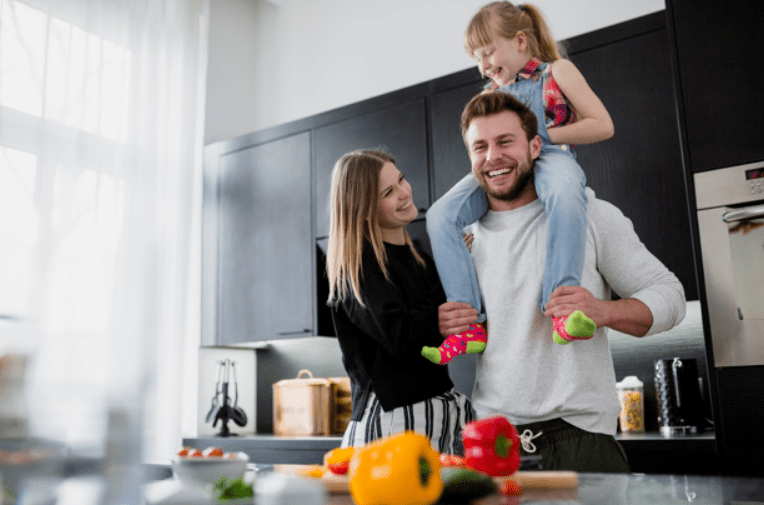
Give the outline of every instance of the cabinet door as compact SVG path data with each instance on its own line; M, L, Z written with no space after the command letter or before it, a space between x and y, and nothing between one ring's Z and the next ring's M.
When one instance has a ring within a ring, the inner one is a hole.
M462 139L460 123L462 112L466 104L482 90L482 82L475 83L432 95L429 99L429 111L431 135L433 168L432 178L433 202L441 197L457 182L472 170L467 150Z
M764 42L764 8L747 0L706 0L701 2L694 0L667 0L667 10L673 19L689 156L689 167L695 172L743 164L764 159L764 58L761 53Z
M577 66L608 109L615 126L615 136L607 141L578 147L578 160L587 178L587 183L599 197L616 205L633 223L636 231L643 242L682 282L689 300L698 300L690 228L690 221L673 94L667 30L664 28L571 55L571 59Z
M316 233L318 237L324 237L328 235L329 221L328 205L332 169L337 160L344 154L353 150L371 148L380 148L395 157L398 169L404 174L411 185L415 203L422 213L429 207L430 202L429 189L424 98L408 103L373 112L319 128L314 131L315 173L315 197Z
M310 133L302 133L223 155L220 160L219 190L218 255L217 340L218 344L293 337L312 333L314 280L313 247L311 223Z

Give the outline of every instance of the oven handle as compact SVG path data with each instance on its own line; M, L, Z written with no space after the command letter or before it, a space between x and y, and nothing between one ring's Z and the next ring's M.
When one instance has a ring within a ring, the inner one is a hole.
M729 223L729 222L738 221L760 217L764 216L764 205L758 205L760 206L750 207L743 209L732 211L725 213L722 217L723 221Z

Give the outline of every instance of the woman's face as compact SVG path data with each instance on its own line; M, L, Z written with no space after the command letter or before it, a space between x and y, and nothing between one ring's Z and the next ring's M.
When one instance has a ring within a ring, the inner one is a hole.
M418 211L413 202L411 187L402 174L393 163L387 162L382 167L379 177L379 189L377 209L377 218L385 241L396 243L403 238L403 228L417 217Z

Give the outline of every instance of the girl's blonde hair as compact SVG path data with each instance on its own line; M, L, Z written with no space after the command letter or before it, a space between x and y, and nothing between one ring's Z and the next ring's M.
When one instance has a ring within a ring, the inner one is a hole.
M382 272L388 280L387 259L377 216L377 208L379 189L379 175L384 164L389 162L395 164L394 158L383 151L367 149L354 151L343 155L336 163L332 172L330 196L330 225L327 254L327 271L329 286L328 304L335 304L345 299L351 290L356 299L364 306L360 286L362 271L362 257L365 240L370 243ZM424 261L416 251L408 234L404 227L404 238L418 262L424 266Z
M507 39L512 39L518 32L522 32L526 35L531 55L545 62L550 62L566 57L565 49L555 41L545 20L538 8L530 4L521 4L515 5L508 1L500 1L490 3L482 7L473 17L469 23L463 39L464 48L471 57L475 50L493 42L495 34L499 35Z

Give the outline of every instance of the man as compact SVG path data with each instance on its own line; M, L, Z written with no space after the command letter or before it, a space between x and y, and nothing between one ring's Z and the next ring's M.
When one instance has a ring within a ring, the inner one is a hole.
M478 95L467 105L462 116L462 131L469 153L473 174L488 194L490 210L473 228L471 251L483 297L489 329L488 346L479 358L472 400L479 417L505 415L524 436L524 451L540 453L545 468L595 472L629 472L629 467L622 449L614 438L620 406L617 398L613 365L607 338L607 327L639 337L667 330L683 320L686 308L683 288L676 277L642 245L630 222L615 206L595 198L588 188L587 241L581 287L563 286L553 293L543 314L539 310L546 250L547 217L533 185L533 164L542 149L534 114L508 93L493 92ZM595 322L598 328L592 339L560 345L552 341L552 317L566 316L579 308ZM474 308L460 302L449 302L439 307L440 329L443 336L460 332L476 319ZM611 287L622 299L611 301Z

